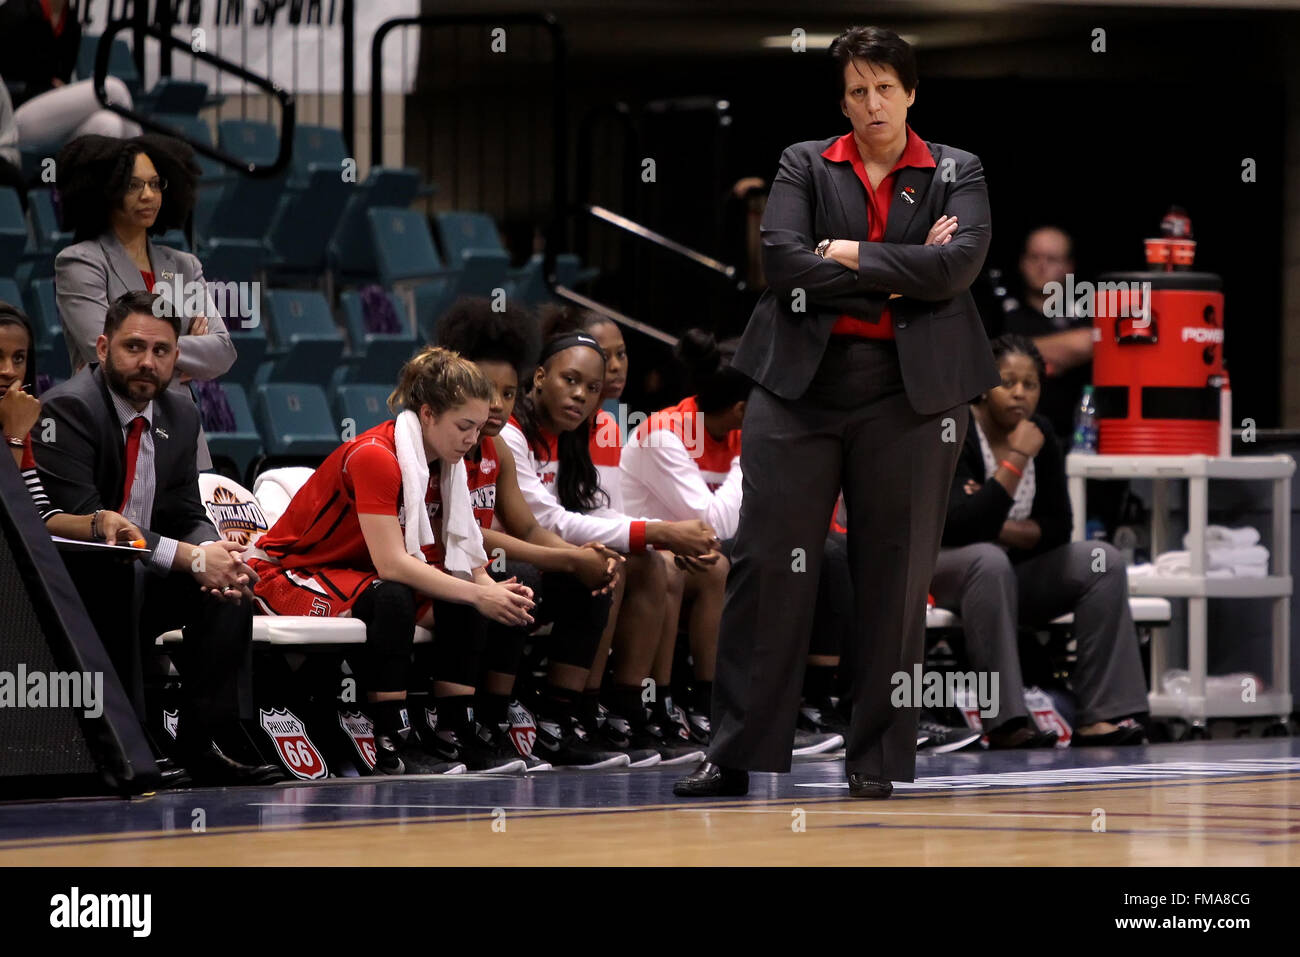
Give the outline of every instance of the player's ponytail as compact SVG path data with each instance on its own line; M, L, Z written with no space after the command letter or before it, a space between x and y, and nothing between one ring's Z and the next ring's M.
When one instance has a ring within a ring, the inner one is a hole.
M747 398L754 384L750 378L732 367L731 361L736 349L735 343L730 341L719 344L711 333L694 327L683 333L674 350L674 355L685 371L688 391L697 396L697 402L701 411L707 413L719 412Z
M395 413L405 409L417 412L426 403L435 415L439 415L472 399L490 402L494 395L494 387L484 373L473 363L451 350L430 345L405 363L400 373L397 386L388 399L388 407Z

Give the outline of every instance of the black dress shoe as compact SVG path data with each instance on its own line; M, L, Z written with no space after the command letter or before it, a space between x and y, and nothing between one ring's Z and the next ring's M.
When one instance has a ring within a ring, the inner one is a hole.
M748 793L748 775L747 771L721 767L706 760L699 765L691 774L678 780L674 785L673 791L676 796L691 797L742 796Z
M224 754L214 743L206 749L194 752L186 757L186 765L195 785L204 786L269 785L285 780L286 776L280 768L271 764L249 765L235 761Z
M1147 743L1145 731L1139 724L1135 726L1119 726L1115 731L1102 734L1092 734L1088 735L1076 733L1071 737L1071 747L1101 747L1138 745Z
M848 779L850 796L855 798L874 799L886 799L892 795L893 787L889 780L857 772L849 772Z

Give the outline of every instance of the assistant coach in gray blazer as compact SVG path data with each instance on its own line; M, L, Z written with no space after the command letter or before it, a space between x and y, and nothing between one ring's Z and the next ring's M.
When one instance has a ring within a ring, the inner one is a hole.
M182 314L183 347L176 361L177 375L170 388L190 397L188 381L215 379L232 368L237 352L207 287L200 261L193 255L155 242L149 237L183 225L193 207L198 170L188 146L173 138L149 134L126 140L97 136L81 136L61 150L57 162L64 224L79 241L63 250L56 258L55 270L57 303L73 370L96 361L95 350L108 305L126 292L162 290L181 291L183 303L201 301L190 293L199 290L204 306L197 316ZM199 469L212 467L206 443L200 432L198 450Z
M707 760L673 789L682 797L746 794L749 771L787 772L814 612L824 538L841 487L847 504L849 553L855 592L854 631L841 659L850 679L852 709L845 756L851 796L888 798L894 780L913 780L918 708L892 706L893 677L922 661L926 596L940 543L950 484L966 427L965 403L1000 380L969 287L983 266L992 230L981 163L972 153L921 140L905 122L917 81L913 51L896 33L878 28L852 28L830 45L843 111L853 127L844 137L792 145L782 155L762 223L763 264L769 287L755 307L732 365L755 380L743 423L743 497L719 638L712 710L713 737Z

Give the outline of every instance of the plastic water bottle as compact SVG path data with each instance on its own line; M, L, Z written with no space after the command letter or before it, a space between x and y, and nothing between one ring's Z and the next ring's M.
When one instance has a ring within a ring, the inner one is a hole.
M1070 451L1079 453L1096 454L1098 449L1098 432L1096 410L1092 385L1084 386L1079 407L1076 411L1074 432Z

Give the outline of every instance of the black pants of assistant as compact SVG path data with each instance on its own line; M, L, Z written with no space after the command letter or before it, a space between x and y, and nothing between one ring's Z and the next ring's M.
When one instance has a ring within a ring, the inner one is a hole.
M967 420L958 407L928 416L916 413L904 394L896 347L891 342L833 337L813 382L803 397L786 401L757 386L750 395L744 422L743 501L721 624L713 696L711 760L723 766L758 771L787 772L814 616L825 537L837 494L843 488L849 520L848 547L855 611L840 665L851 678L852 716L845 753L847 770L908 782L914 778L917 710L890 705L891 676L922 661L926 596L939 547L951 479Z

